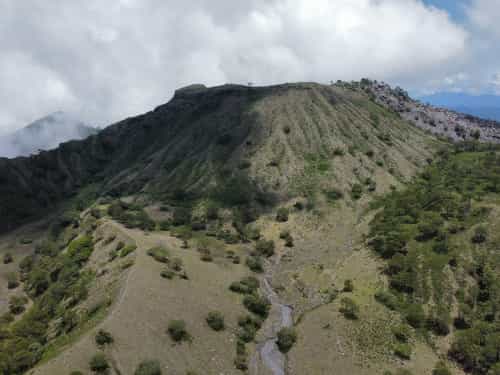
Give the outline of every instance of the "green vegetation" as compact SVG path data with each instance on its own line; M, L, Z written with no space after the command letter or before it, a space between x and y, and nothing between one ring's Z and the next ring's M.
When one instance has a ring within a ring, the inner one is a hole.
M344 292L345 292L349 293L354 291L354 285L351 279L348 279L344 281L343 293Z
M244 306L251 312L264 318L266 318L269 312L271 305L269 301L264 297L253 294L251 295L245 295L243 302Z
M339 309L340 312L348 319L353 320L357 320L359 317L359 307L356 302L352 299L347 297L345 297L340 300L341 305Z
M257 290L259 287L259 281L257 278L250 276L251 277L246 277L241 280L238 282L233 282L230 286L230 290L237 293L244 294L254 294Z
M147 360L140 363L134 373L134 375L161 375L162 373L160 363L156 360Z
M500 317L494 313L500 305L500 281L499 256L495 250L500 243L491 240L489 216L493 205L497 210L500 196L500 155L493 150L485 150L473 145L461 145L452 152L442 152L440 161L432 164L402 192L392 192L377 204L383 208L371 223L370 244L374 251L386 260L386 273L389 278L389 290L376 292L376 299L391 309L400 312L408 324L422 334L449 335L453 323L457 331L451 339L452 345L449 354L467 370L479 374L491 373L496 366L500 366L500 356L491 354L499 336ZM400 342L395 349L395 354L403 358L411 357L411 347L407 344L409 333L399 329L393 333ZM453 317L453 306L457 306L458 313ZM437 369L438 373L446 373L445 369Z
M163 263L168 263L170 260L170 255L168 249L165 248L160 246L158 246L147 250L147 255L151 256L152 258L158 262Z
M207 315L206 320L206 321L210 328L211 328L215 331L219 331L224 330L225 326L224 319L224 317L221 312L217 311L212 311Z
M96 373L101 374L107 372L109 368L109 364L104 354L100 353L98 353L93 356L90 361L89 366L91 370L92 371Z
M297 334L295 330L293 328L289 327L285 327L281 329L280 330L277 335L277 342L276 342L279 349L282 353L287 353L292 347L295 343L297 339Z
M270 240L267 240L261 239L256 242L255 248L256 246L256 252L260 255L267 257L270 257L274 255L275 251L275 246L274 241Z
M102 346L106 345L111 344L115 341L114 340L112 336L109 332L102 329L99 329L95 337L95 341L98 346Z
M189 341L191 340L191 337L187 331L186 327L186 323L182 320L171 320L168 326L167 330L172 340L176 342Z
M13 262L13 257L11 253L5 253L3 257L3 262L4 264L8 264Z
M452 375L451 371L450 371L446 365L446 363L442 361L439 361L436 365L432 372L432 375ZM495 372L491 373L494 374L494 373Z
M289 217L289 211L288 209L284 207L281 207L277 210L276 219L279 222L287 222Z
M19 285L18 277L17 277L16 273L12 272L9 272L6 277L7 279L7 285L8 289L14 289L18 287Z
M125 257L133 252L137 249L137 246L135 245L128 245L121 249L120 253L120 257Z
M147 214L142 208L137 206L128 204L120 200L116 200L111 203L108 208L108 215L119 222L123 224L129 228L138 228L145 231L151 231L155 229L155 223Z
M250 270L257 273L261 273L264 271L263 264L261 257L257 256L248 256L246 260L246 264Z

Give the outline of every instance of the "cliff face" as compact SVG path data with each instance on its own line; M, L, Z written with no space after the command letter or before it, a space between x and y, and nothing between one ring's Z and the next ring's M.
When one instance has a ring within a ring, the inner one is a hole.
M314 84L291 84L270 87L254 88L232 85L209 88L197 85L178 90L172 100L151 112L119 122L84 140L65 143L55 150L42 152L38 155L13 159L0 159L0 230L7 230L74 194L84 185L94 182L99 183L103 194L118 195L147 191L164 197L178 190L199 194L216 189L235 179L246 181L257 191L265 191L280 196L295 194L305 194L309 184L329 185L334 178L340 186L350 186L366 169L380 168L386 175L403 177L432 153L431 139L399 118L392 112L372 102L366 94L337 87ZM346 154L345 166L336 166L333 160L341 154ZM322 177L311 183L311 170Z

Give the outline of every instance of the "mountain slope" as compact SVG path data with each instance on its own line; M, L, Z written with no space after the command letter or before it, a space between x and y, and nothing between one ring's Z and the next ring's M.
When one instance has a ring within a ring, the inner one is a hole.
M377 164L385 165L385 174L392 180L410 175L416 164L432 153L432 141L390 112L370 101L366 94L312 83L258 88L251 88L231 85L208 89L190 89L178 91L170 102L149 113L122 121L85 140L64 143L57 150L42 152L36 156L12 160L0 159L0 209L5 218L0 225L0 230L11 228L31 216L35 216L74 193L85 184L97 181L102 187L102 193L116 196L145 191L162 198L175 196L176 191L182 190L193 196L207 193L230 196L235 200L247 199L225 190L228 181L245 186L252 199L275 199L293 193L289 186L302 193L313 183L305 174L310 168L336 173L332 163L337 153L345 154L353 164L353 170L345 170L345 175L340 182L345 188L369 170L381 168Z
M21 156L27 156L37 153L41 150L47 150L56 148L60 143L74 140L83 139L93 134L97 133L97 129L89 126L67 114L62 112L57 112L48 115L13 133L0 137L0 157L6 157L11 158Z

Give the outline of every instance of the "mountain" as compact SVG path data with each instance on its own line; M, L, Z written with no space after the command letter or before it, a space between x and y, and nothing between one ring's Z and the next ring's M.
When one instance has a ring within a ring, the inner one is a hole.
M41 150L47 150L56 148L60 143L72 140L83 139L97 132L97 129L89 126L69 115L63 112L55 112L36 121L25 127L10 134L6 135L0 137L0 157L6 157L11 158L21 156L27 156L37 153Z
M58 148L27 157L0 160L0 368L2 374L66 375L71 373L150 374L332 374L402 374L485 374L499 364L496 351L500 278L498 255L500 212L500 152L492 132L472 118L466 125L481 128L481 135L454 143L429 131L399 108L421 108L401 90L365 80L331 85L300 83L265 87L192 85L177 91L171 100L150 112L118 122L85 139L63 143ZM433 109L426 106L426 114L432 119Z
M493 120L500 121L500 96L492 95L472 95L461 93L439 93L428 96L423 96L418 99L424 103L427 103L434 106L445 108L489 120Z

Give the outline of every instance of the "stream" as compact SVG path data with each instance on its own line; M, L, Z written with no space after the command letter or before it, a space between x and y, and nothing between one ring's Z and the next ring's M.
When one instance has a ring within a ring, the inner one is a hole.
M259 360L273 375L286 375L286 358L284 354L280 352L276 344L277 334L281 328L293 326L293 316L292 318L293 309L289 306L281 303L277 294L271 286L270 281L271 271L263 277L262 284L262 290L265 297L267 297L271 304L271 312L266 325L266 338L257 344L257 349L251 361L251 366L252 374L255 375L259 374L258 367ZM280 263L278 259L276 264Z

